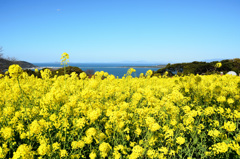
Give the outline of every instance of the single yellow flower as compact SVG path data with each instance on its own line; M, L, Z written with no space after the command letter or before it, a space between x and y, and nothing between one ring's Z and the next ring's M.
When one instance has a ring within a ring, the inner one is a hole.
M184 144L185 142L185 138L181 137L177 137L176 142L177 143L180 145Z
M218 68L219 68L223 65L221 64L223 63L220 62L216 63L215 67Z

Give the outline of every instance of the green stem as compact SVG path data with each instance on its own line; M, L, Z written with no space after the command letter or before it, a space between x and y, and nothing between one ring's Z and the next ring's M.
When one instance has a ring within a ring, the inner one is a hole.
M24 102L24 95L26 95L22 88L21 87L19 79L19 77L17 77L18 85L21 92L21 95ZM28 116L27 115L26 104L24 104L25 113L27 125L29 126ZM32 147L32 143L30 139L30 128L29 131L29 136L30 144ZM26 97L29 99L27 96Z

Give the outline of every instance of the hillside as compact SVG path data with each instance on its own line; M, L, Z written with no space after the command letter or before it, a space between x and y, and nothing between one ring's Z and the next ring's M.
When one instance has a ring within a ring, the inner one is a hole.
M0 58L0 71L2 71L9 68L9 66L13 64L17 64L23 68L31 68L38 67L28 62L24 61L12 61L2 58Z
M171 76L175 74L181 75L194 74L208 74L217 73L223 72L224 74L228 72L229 71L235 71L238 75L240 72L240 59L238 58L234 58L236 59L229 59L220 61L206 62L202 62L196 61L189 63L183 63L169 64L165 67L158 70L155 72L158 73L162 74L167 71L168 71L169 75ZM216 68L215 66L217 62L221 62L222 66L220 68Z

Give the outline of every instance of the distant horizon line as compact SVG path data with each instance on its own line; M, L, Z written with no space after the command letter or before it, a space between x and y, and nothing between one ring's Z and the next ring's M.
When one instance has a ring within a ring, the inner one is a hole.
M69 64L77 64L81 63L86 64L92 63L90 64L104 64L102 63L107 64L151 64L166 65L169 63L171 64L184 63L189 63L197 61L198 62L211 62L215 61L230 60L230 58L227 59L221 58L216 59L218 58L214 59L212 59L198 60L187 61L181 62L175 62L171 61L167 62L155 62L139 61L135 61L119 62L69 62ZM33 63L50 63L61 64L61 62L56 62L56 61L54 62L30 62Z
M98 63L113 64L158 64L158 62L69 62L67 63L71 64L78 63L76 64L83 63L85 64L90 63ZM30 62L33 63L52 63L61 64L61 62ZM162 64L166 64L168 63L164 63Z

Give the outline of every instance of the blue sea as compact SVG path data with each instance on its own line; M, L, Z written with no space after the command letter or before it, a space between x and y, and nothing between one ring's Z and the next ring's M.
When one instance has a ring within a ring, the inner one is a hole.
M134 73L131 75L134 76L136 75L137 77L141 74L139 73L144 73L144 74L149 70L156 71L161 68L153 67L156 66L159 64L153 64L145 63L141 64L125 63L69 63L69 66L73 66L81 68L83 71L90 70L94 70L94 72L99 71L103 71L113 75L116 77L122 78L129 68L133 68L136 70L136 74ZM59 63L32 63L35 65L39 67L60 68L61 67L64 67ZM147 68L143 66L147 66L149 68ZM150 66L154 66L152 67Z

